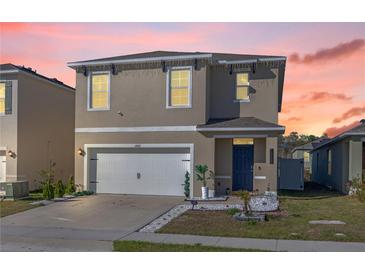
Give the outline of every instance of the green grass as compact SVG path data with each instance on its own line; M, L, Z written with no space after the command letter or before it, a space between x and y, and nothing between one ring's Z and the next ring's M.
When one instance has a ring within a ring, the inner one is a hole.
M10 215L24 211L37 207L39 206L37 205L31 205L32 202L43 199L42 198L42 194L40 193L30 193L30 197L25 199L10 201L1 201L0 204L0 217L4 217Z
M266 222L249 223L237 221L226 211L188 211L165 226L158 231L160 233L169 233L216 236L257 238L276 239L324 240L335 241L342 241L365 242L365 203L361 203L355 198L347 196L343 196L336 193L325 190L312 190L304 192L280 192L280 214L269 216L269 220ZM308 223L311 220L321 220L321 219L345 221L347 225L312 225ZM346 236L336 236L335 233L342 233Z
M217 247L200 245L200 244L191 245L181 244L169 244L155 243L139 241L114 241L113 246L114 251L125 252L252 252L256 251L257 252L261 252L261 250L246 249L230 248Z

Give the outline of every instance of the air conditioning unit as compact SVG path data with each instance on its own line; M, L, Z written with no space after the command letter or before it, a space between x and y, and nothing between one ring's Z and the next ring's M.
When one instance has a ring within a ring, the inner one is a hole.
M17 181L13 182L1 182L0 185L0 197L4 197L5 199L9 199L11 200L23 198L29 196L29 185L28 181Z

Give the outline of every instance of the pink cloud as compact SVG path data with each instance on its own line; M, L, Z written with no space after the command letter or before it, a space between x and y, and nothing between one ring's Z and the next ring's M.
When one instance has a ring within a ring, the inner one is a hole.
M349 42L341 43L333 47L319 50L312 54L306 54L301 59L298 53L294 53L290 55L289 60L290 62L297 63L310 64L314 62L334 61L335 60L346 57L362 49L365 45L365 39L356 39Z
M344 113L339 117L335 118L333 121L333 123L339 123L350 118L358 116L365 116L365 105L362 107L354 107L350 109Z

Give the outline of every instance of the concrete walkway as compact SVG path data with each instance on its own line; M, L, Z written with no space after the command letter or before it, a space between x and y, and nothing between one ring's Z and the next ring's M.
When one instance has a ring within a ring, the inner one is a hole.
M191 235L169 234L146 233L140 232L134 232L120 239L121 240L128 240L145 241L159 243L184 244L197 244L197 243L208 246L229 247L233 248L256 249L268 251L279 251L302 252L365 252L365 243L349 242L314 241L290 240L261 239L247 238L216 237Z

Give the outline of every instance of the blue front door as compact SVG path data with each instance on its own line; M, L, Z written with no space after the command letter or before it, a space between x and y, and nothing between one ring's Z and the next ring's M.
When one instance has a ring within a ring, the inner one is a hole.
M244 190L253 191L253 145L233 145L233 176L232 189L233 191Z

